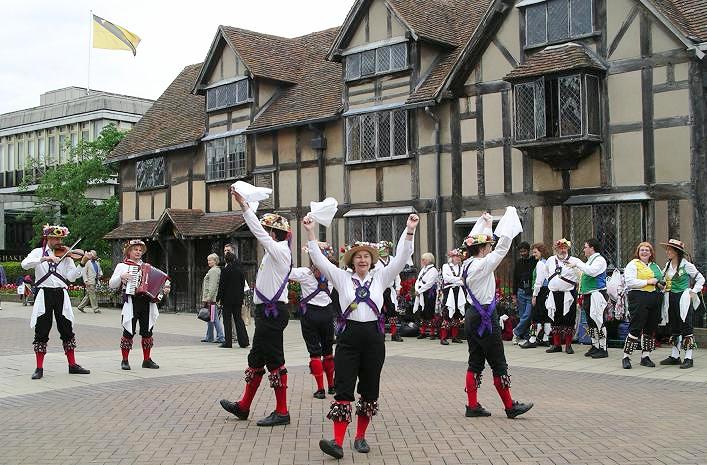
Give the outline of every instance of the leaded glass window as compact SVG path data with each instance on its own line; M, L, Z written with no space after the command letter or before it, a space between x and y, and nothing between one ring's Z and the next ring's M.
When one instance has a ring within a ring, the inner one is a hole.
M347 161L351 162L364 161L372 161L394 157L407 156L408 136L408 115L406 110L393 110L357 115L346 118L347 150Z
M345 59L345 74L346 80L353 80L377 74L383 74L407 68L407 43L403 42L347 55Z
M207 111L215 110L234 106L246 102L249 98L249 86L248 79L241 79L241 80L209 89L206 92L206 101Z
M164 186L165 184L165 157L154 157L149 159L138 160L136 163L136 181L137 189L140 190L149 189Z
M543 2L531 5L525 8L526 46L534 47L550 42L558 42L593 33L593 15L592 0L547 0Z
M206 151L207 158L206 171L208 181L230 179L247 176L246 139L244 135L236 135L207 142Z

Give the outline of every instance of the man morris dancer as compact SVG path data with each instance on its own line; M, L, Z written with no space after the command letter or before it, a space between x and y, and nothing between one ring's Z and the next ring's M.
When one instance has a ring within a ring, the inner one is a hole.
M584 356L595 358L608 358L607 343L607 331L605 325L604 311L608 302L608 295L606 289L607 263L604 257L600 254L601 246L597 239L591 238L584 243L583 251L587 259L587 263L568 264L568 266L578 268L582 273L578 292L583 296L582 308L584 312L592 345L590 349L586 352Z
M504 404L506 414L508 418L514 418L532 409L533 403L521 403L512 399L510 388L511 383L505 356L498 316L496 310L496 285L494 272L510 249L513 238L523 230L514 207L507 207L506 213L497 226L496 233L501 238L493 251L492 216L485 212L479 219L465 241L469 258L464 265L464 277L469 307L466 312L465 327L469 351L468 368L466 378L466 389L468 400L465 416L470 417L484 417L492 415L477 401L477 391L482 379L482 372L487 360L492 369L495 387Z
M77 267L71 257L61 255L69 250L62 243L62 239L70 235L67 227L45 225L42 232L43 240L42 248L34 248L21 264L24 270L35 269L35 286L39 289L35 298L30 325L35 330L34 347L36 358L36 368L31 379L41 379L43 375L43 364L53 317L56 321L69 367L69 374L87 374L91 372L76 363L74 351L77 345L73 327L74 317L70 300L67 291L68 283L74 281L83 273L81 265ZM82 266L89 260L90 255L84 255L80 262Z
M391 341L398 342L404 342L398 332L398 324L397 301L398 293L401 287L400 275L398 274L388 288L384 292L384 298L383 309L387 322L390 327ZM390 254L394 245L389 241L382 241L378 243L379 249L379 259L374 266L377 271L390 264L392 258Z
M120 341L121 355L121 370L131 370L129 362L129 354L133 346L133 339L139 322L140 327L139 331L143 353L142 367L149 369L158 369L159 365L151 359L151 350L154 345L153 334L154 325L159 315L157 304L144 295L125 295L125 288L130 278L130 266L141 266L143 262L142 257L147 251L146 243L139 239L134 239L127 242L124 247L124 261L117 264L109 281L109 287L113 289L122 289L123 293L122 322L123 333Z
M423 339L427 337L427 332L429 328L429 335L431 339L435 336L434 320L436 307L437 289L437 285L439 273L434 265L435 261L433 254L428 252L421 255L421 269L415 283L415 299L413 309L413 314L418 314L420 323L418 339Z
M313 398L326 399L326 392L324 388L324 374L326 374L329 394L334 394L334 363L333 352L335 307L332 303L331 294L333 286L313 263L308 267L301 267L293 268L289 279L300 283L301 287L302 298L299 302L301 317L301 330L310 358L309 366L318 388L313 394ZM338 260L331 245L325 242L319 242L319 247L326 258L338 267ZM308 254L310 249L303 247L304 252Z
M576 299L577 275L575 268L583 263L577 258L569 255L569 250L572 243L563 238L555 242L555 248L556 254L547 259L546 264L549 294L546 303L548 314L553 320L552 329L552 346L545 351L548 353L561 352L563 342L566 354L573 354L574 350L571 345L573 340L576 316Z
M458 338L459 328L463 323L466 301L464 284L462 276L462 269L463 251L460 249L453 249L447 254L451 262L442 265L442 273L443 301L442 314L443 320L441 324L440 335L440 345L450 345L447 340L448 332L451 332L452 342L457 343L463 342Z
M253 299L255 306L255 330L244 379L247 384L239 401L233 402L224 399L220 401L222 407L241 420L247 420L251 404L267 368L270 385L275 390L276 408L270 415L258 421L257 426L287 425L291 422L287 404L287 383L288 379L283 346L283 333L288 323L289 315L286 305L288 300L286 289L292 266L292 258L289 241L291 235L289 222L282 216L270 213L266 214L259 220L243 196L236 191L232 191L232 195L243 211L243 217L251 232L266 251L258 271Z

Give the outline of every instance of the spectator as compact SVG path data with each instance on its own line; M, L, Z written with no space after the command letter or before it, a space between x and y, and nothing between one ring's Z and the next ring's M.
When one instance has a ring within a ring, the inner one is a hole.
M84 309L90 301L91 307L94 313L100 313L96 291L96 286L103 273L99 263L98 264L99 259L95 250L88 251L90 262L84 267L82 276L85 287L85 295L84 297L77 307L80 312L85 313Z
M530 245L526 242L519 243L519 253L520 257L516 262L513 275L513 289L519 321L513 331L514 337L514 344L522 343L528 340L532 308L532 293L531 284L533 271L535 267L535 260L530 255Z
M220 347L227 348L232 348L232 324L235 323L236 336L238 345L242 348L250 346L248 333L242 318L241 310L243 302L243 290L245 286L245 278L240 264L236 258L235 253L235 246L231 244L224 245L224 252L225 264L221 272L218 289L217 299L221 304L223 311L223 318L225 339Z
M202 305L210 310L210 321L207 322L207 331L205 337L201 342L214 342L214 328L216 331L216 338L215 342L223 344L225 342L224 333L216 303L221 273L221 270L218 265L220 260L217 254L213 253L207 256L207 262L209 269L203 280L202 293Z

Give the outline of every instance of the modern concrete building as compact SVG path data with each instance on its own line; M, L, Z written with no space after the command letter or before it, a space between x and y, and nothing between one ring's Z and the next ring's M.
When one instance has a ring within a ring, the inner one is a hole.
M32 188L25 192L19 192L18 188L25 174L25 168L31 166L30 159L45 167L64 162L66 158L65 147L69 142L74 145L81 139L94 140L105 126L111 123L122 129L130 129L152 105L152 100L98 91L91 91L78 87L69 87L42 93L39 106L0 115L0 250L10 255L26 250L33 234L30 218L24 214L33 207ZM113 194L115 185L102 185L90 190L89 195L97 199L103 199Z

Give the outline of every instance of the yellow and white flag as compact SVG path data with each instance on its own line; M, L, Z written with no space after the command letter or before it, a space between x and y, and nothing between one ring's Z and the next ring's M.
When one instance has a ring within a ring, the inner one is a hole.
M109 49L116 50L126 50L131 51L135 56L136 52L136 48L141 39L135 34L120 26L114 24L100 17L93 15L93 48Z

